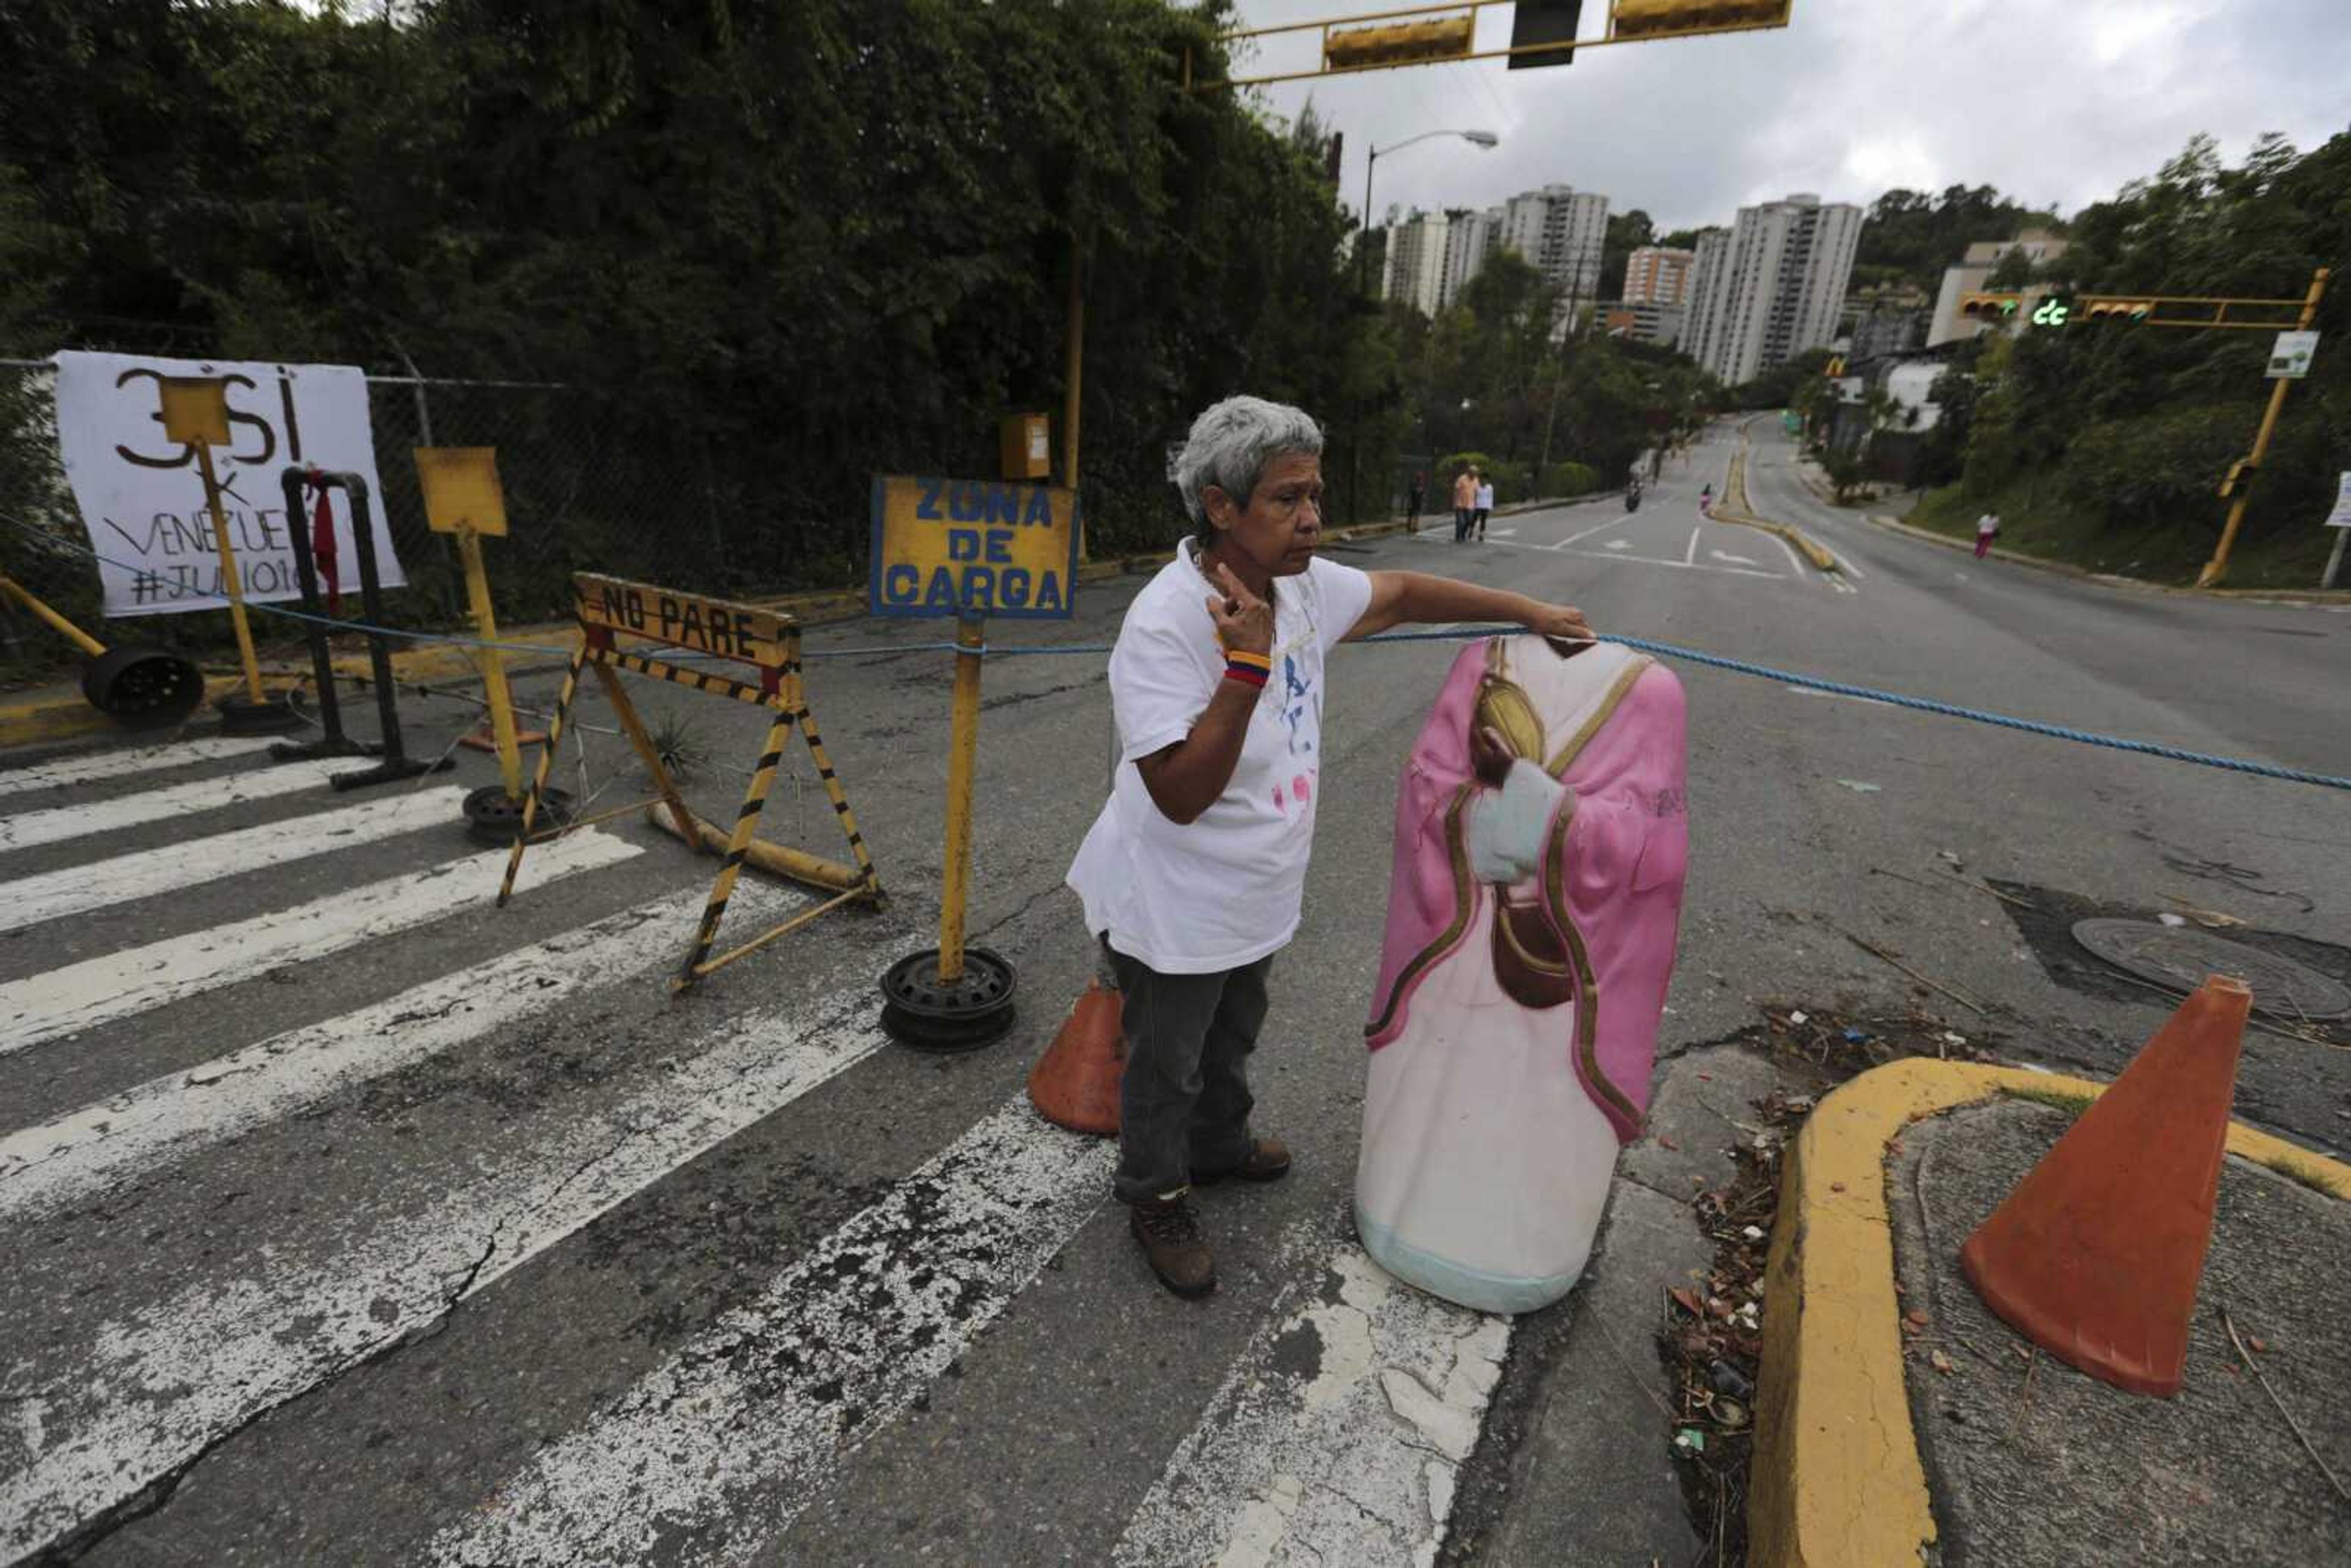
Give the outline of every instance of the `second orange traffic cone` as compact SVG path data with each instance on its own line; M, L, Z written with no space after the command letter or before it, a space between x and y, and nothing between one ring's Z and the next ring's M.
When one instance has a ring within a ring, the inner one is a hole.
M1028 1086L1030 1098L1045 1119L1076 1132L1114 1136L1120 1129L1120 1087L1124 1057L1121 992L1095 978L1074 1004L1050 1046L1031 1071Z
M2181 1386L2189 1319L2211 1233L2241 1039L2252 998L2244 982L2215 975L2190 997L1962 1247L1960 1256L1965 1274L1989 1306L2042 1348L2085 1373L2132 1392L2168 1396Z

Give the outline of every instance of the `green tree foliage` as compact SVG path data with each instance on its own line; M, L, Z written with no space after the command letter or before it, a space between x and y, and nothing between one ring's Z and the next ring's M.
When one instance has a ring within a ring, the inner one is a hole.
M549 416L598 462L587 480L511 497L532 571L502 573L500 591L533 610L557 603L568 570L592 566L716 588L841 582L860 566L871 474L994 471L997 418L1018 408L1061 413L1070 269L1081 256L1087 294L1083 473L1091 538L1102 549L1164 542L1180 529L1162 453L1204 403L1239 389L1300 402L1329 420L1396 423L1400 383L1392 329L1346 288L1339 250L1348 225L1322 178L1320 127L1270 125L1237 96L1180 91L1183 48L1211 69L1228 0L1196 8L1157 0L421 0L389 25L373 5L312 12L266 0L0 0L0 30L16 46L0 115L0 350L25 356L71 345L336 361L560 382L580 390Z
M1632 251L1656 243L1653 222L1646 212L1637 208L1609 215L1605 221L1600 273L1596 286L1600 300L1615 300L1623 298L1629 257Z
M1512 251L1492 256L1450 307L1426 326L1416 350L1401 338L1409 371L1410 417L1404 435L1415 450L1485 457L1484 465L1510 479L1497 486L1509 499L1525 499L1530 490L1578 482L1577 463L1613 485L1652 444L1695 423L1697 408L1712 393L1711 383L1687 358L1667 349L1583 333L1554 341L1553 322L1563 302L1538 271Z
M2272 385L2263 376L2271 334L2091 324L2078 318L2061 330L2031 330L1988 346L1959 406L1967 417L1963 497L1981 497L2047 476L2126 549L2128 538L2184 528L2217 535L2228 507L2214 493L2228 463L2249 451ZM2210 138L2199 137L2157 173L2085 210L2072 225L2073 246L2053 269L2081 291L2299 298L2320 264L2342 269L2351 248L2351 134L2340 134L2305 156L2277 138L2264 138L2236 168L2223 166ZM2328 544L2315 520L2327 509L2338 471L2351 467L2351 356L2341 349L2351 318L2340 290L2324 301L2316 325L2326 335L2309 378L2291 392L2267 461L2255 482L2240 549L2299 579Z
M1936 195L1898 188L1886 193L1870 208L1856 247L1856 276L1868 267L1876 282L1898 276L1931 295L1938 288L1943 269L1959 262L1968 245L1976 241L2011 238L2026 227L2058 228L2057 217L2003 196L1994 187L1953 185Z

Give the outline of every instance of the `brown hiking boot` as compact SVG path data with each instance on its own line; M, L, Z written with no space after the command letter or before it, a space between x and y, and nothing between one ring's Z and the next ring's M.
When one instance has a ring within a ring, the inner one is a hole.
M1211 1186L1233 1176L1253 1184L1278 1180L1289 1172L1291 1163L1290 1154L1278 1138L1261 1137L1255 1140L1249 1153L1238 1166L1217 1171L1196 1171L1193 1176L1194 1186Z
M1186 1190L1169 1196L1130 1205L1130 1228L1155 1274L1170 1291L1183 1297L1196 1297L1211 1291L1217 1284L1213 1260Z

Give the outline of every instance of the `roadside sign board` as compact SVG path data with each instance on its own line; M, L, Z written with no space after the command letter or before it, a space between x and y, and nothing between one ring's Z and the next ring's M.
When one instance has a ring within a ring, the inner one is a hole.
M2321 335L2316 331L2281 331L2277 336L2270 358L2266 379L2301 379L2307 376Z
M2340 528L2351 528L2351 471L2344 471L2339 476L2338 493L2333 510L2325 520L2325 526Z
M796 622L790 615L733 601L679 593L662 588L588 573L574 574L575 614L583 624L601 627L679 648L768 666L784 664Z
M1073 613L1080 505L1074 490L1040 485L911 476L876 476L872 485L869 610L878 616L945 618L975 615L1025 619L1067 619Z

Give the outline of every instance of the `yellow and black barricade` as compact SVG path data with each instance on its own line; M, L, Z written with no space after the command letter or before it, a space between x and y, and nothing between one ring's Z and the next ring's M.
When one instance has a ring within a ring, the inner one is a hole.
M566 831L647 806L657 821L690 844L719 854L722 862L684 963L672 988L679 990L837 907L857 901L881 905L883 891L839 778L826 754L805 694L798 622L790 614L582 572L574 576L575 610L581 640L570 659L531 784L497 902L502 907L510 897L584 670L592 667L628 739L655 786L656 797L568 824ZM775 715L731 830L721 831L689 810L619 677L618 670L644 674L769 709ZM853 866L754 837L759 817L793 727L798 726L847 839ZM709 956L740 870L746 862L833 895L715 957ZM619 645L622 637L739 664L751 679L695 668Z

